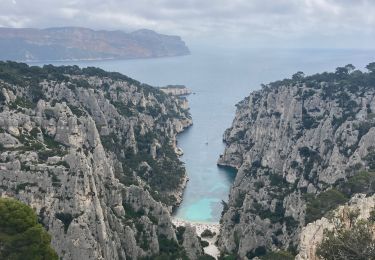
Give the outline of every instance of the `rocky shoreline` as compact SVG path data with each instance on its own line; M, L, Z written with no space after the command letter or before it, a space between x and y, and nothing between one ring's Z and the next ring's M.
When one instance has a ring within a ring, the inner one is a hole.
M176 203L173 206L169 206L168 209L171 215L178 207L179 207L182 202L183 198L183 196L187 183L189 180L189 179L186 173L185 176L183 178L179 187L176 191L170 193L169 195L171 195L176 199Z
M174 205L167 207L171 214L172 214L173 211L177 209L182 202L183 196L187 183L189 180L186 169L185 168L185 173L177 189L169 194L175 198L176 202ZM189 120L185 120L177 127L176 128L173 143L174 151L178 157L182 156L183 154L183 150L179 147L177 145L177 135L184 132L187 129L191 126L192 126L193 122L190 118ZM184 101L179 103L180 108L185 109L184 105Z

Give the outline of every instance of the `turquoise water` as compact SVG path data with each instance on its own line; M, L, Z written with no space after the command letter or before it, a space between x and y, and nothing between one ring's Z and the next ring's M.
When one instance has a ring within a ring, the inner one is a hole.
M298 70L309 74L328 70L333 71L337 66L341 66L351 63L357 67L362 68L371 61L375 61L375 50L252 50L208 49L192 48L192 55L182 57L142 60L87 62L62 62L53 64L76 64L80 66L96 66L107 70L120 72L143 82L157 86L162 86L170 84L182 84L188 86L195 94L189 96L189 99L194 125L178 136L178 144L185 152L181 159L185 163L190 179L185 190L183 202L176 212L175 216L192 221L218 222L222 209L221 201L227 199L230 186L234 179L235 172L227 169L217 168L216 163L219 156L223 151L222 136L225 129L231 125L235 111L235 104L254 90L259 89L260 84L289 77Z

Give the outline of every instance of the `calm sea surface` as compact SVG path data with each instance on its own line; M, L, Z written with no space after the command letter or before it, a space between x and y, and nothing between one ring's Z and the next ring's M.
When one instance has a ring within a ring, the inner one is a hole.
M194 125L178 137L178 145L186 152L181 159L185 164L188 172L189 181L184 194L183 202L175 214L177 217L192 221L218 222L222 208L221 201L227 199L229 190L235 176L235 172L218 168L216 162L219 156L223 152L222 135L224 130L230 126L235 114L235 104L254 90L260 89L260 84L288 77L299 70L308 74L325 71L332 71L338 66L343 66L350 63L361 69L370 62L375 61L375 50L254 50L233 50L192 48L192 55L181 57L141 60L82 62L56 62L52 64L59 65L76 64L83 67L90 66L95 66L111 71L118 71L145 83L156 86L162 86L170 84L183 84L190 88L195 94L189 96L189 99Z

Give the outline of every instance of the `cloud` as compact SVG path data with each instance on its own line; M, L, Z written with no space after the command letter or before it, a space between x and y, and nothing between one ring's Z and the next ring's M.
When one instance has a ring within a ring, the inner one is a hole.
M82 26L97 29L108 29L129 31L141 28L153 29L161 33L181 35L186 41L212 43L242 44L250 46L311 47L359 47L368 48L373 46L375 42L374 30L375 14L375 1L369 0L238 0L186 0L182 1L170 0L109 0L105 1L93 0L0 0L0 26L19 27L31 27Z

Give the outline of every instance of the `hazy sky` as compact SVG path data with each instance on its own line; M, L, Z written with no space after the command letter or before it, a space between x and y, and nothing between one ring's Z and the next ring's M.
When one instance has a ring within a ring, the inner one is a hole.
M119 29L127 31L143 28L152 29L165 34L176 34L182 36L187 43L197 44L201 43L208 44L251 46L256 47L325 47L348 48L373 48L375 41L375 0L133 0L0 0L0 26L11 27L36 27L41 28L61 26L81 26L96 29Z

